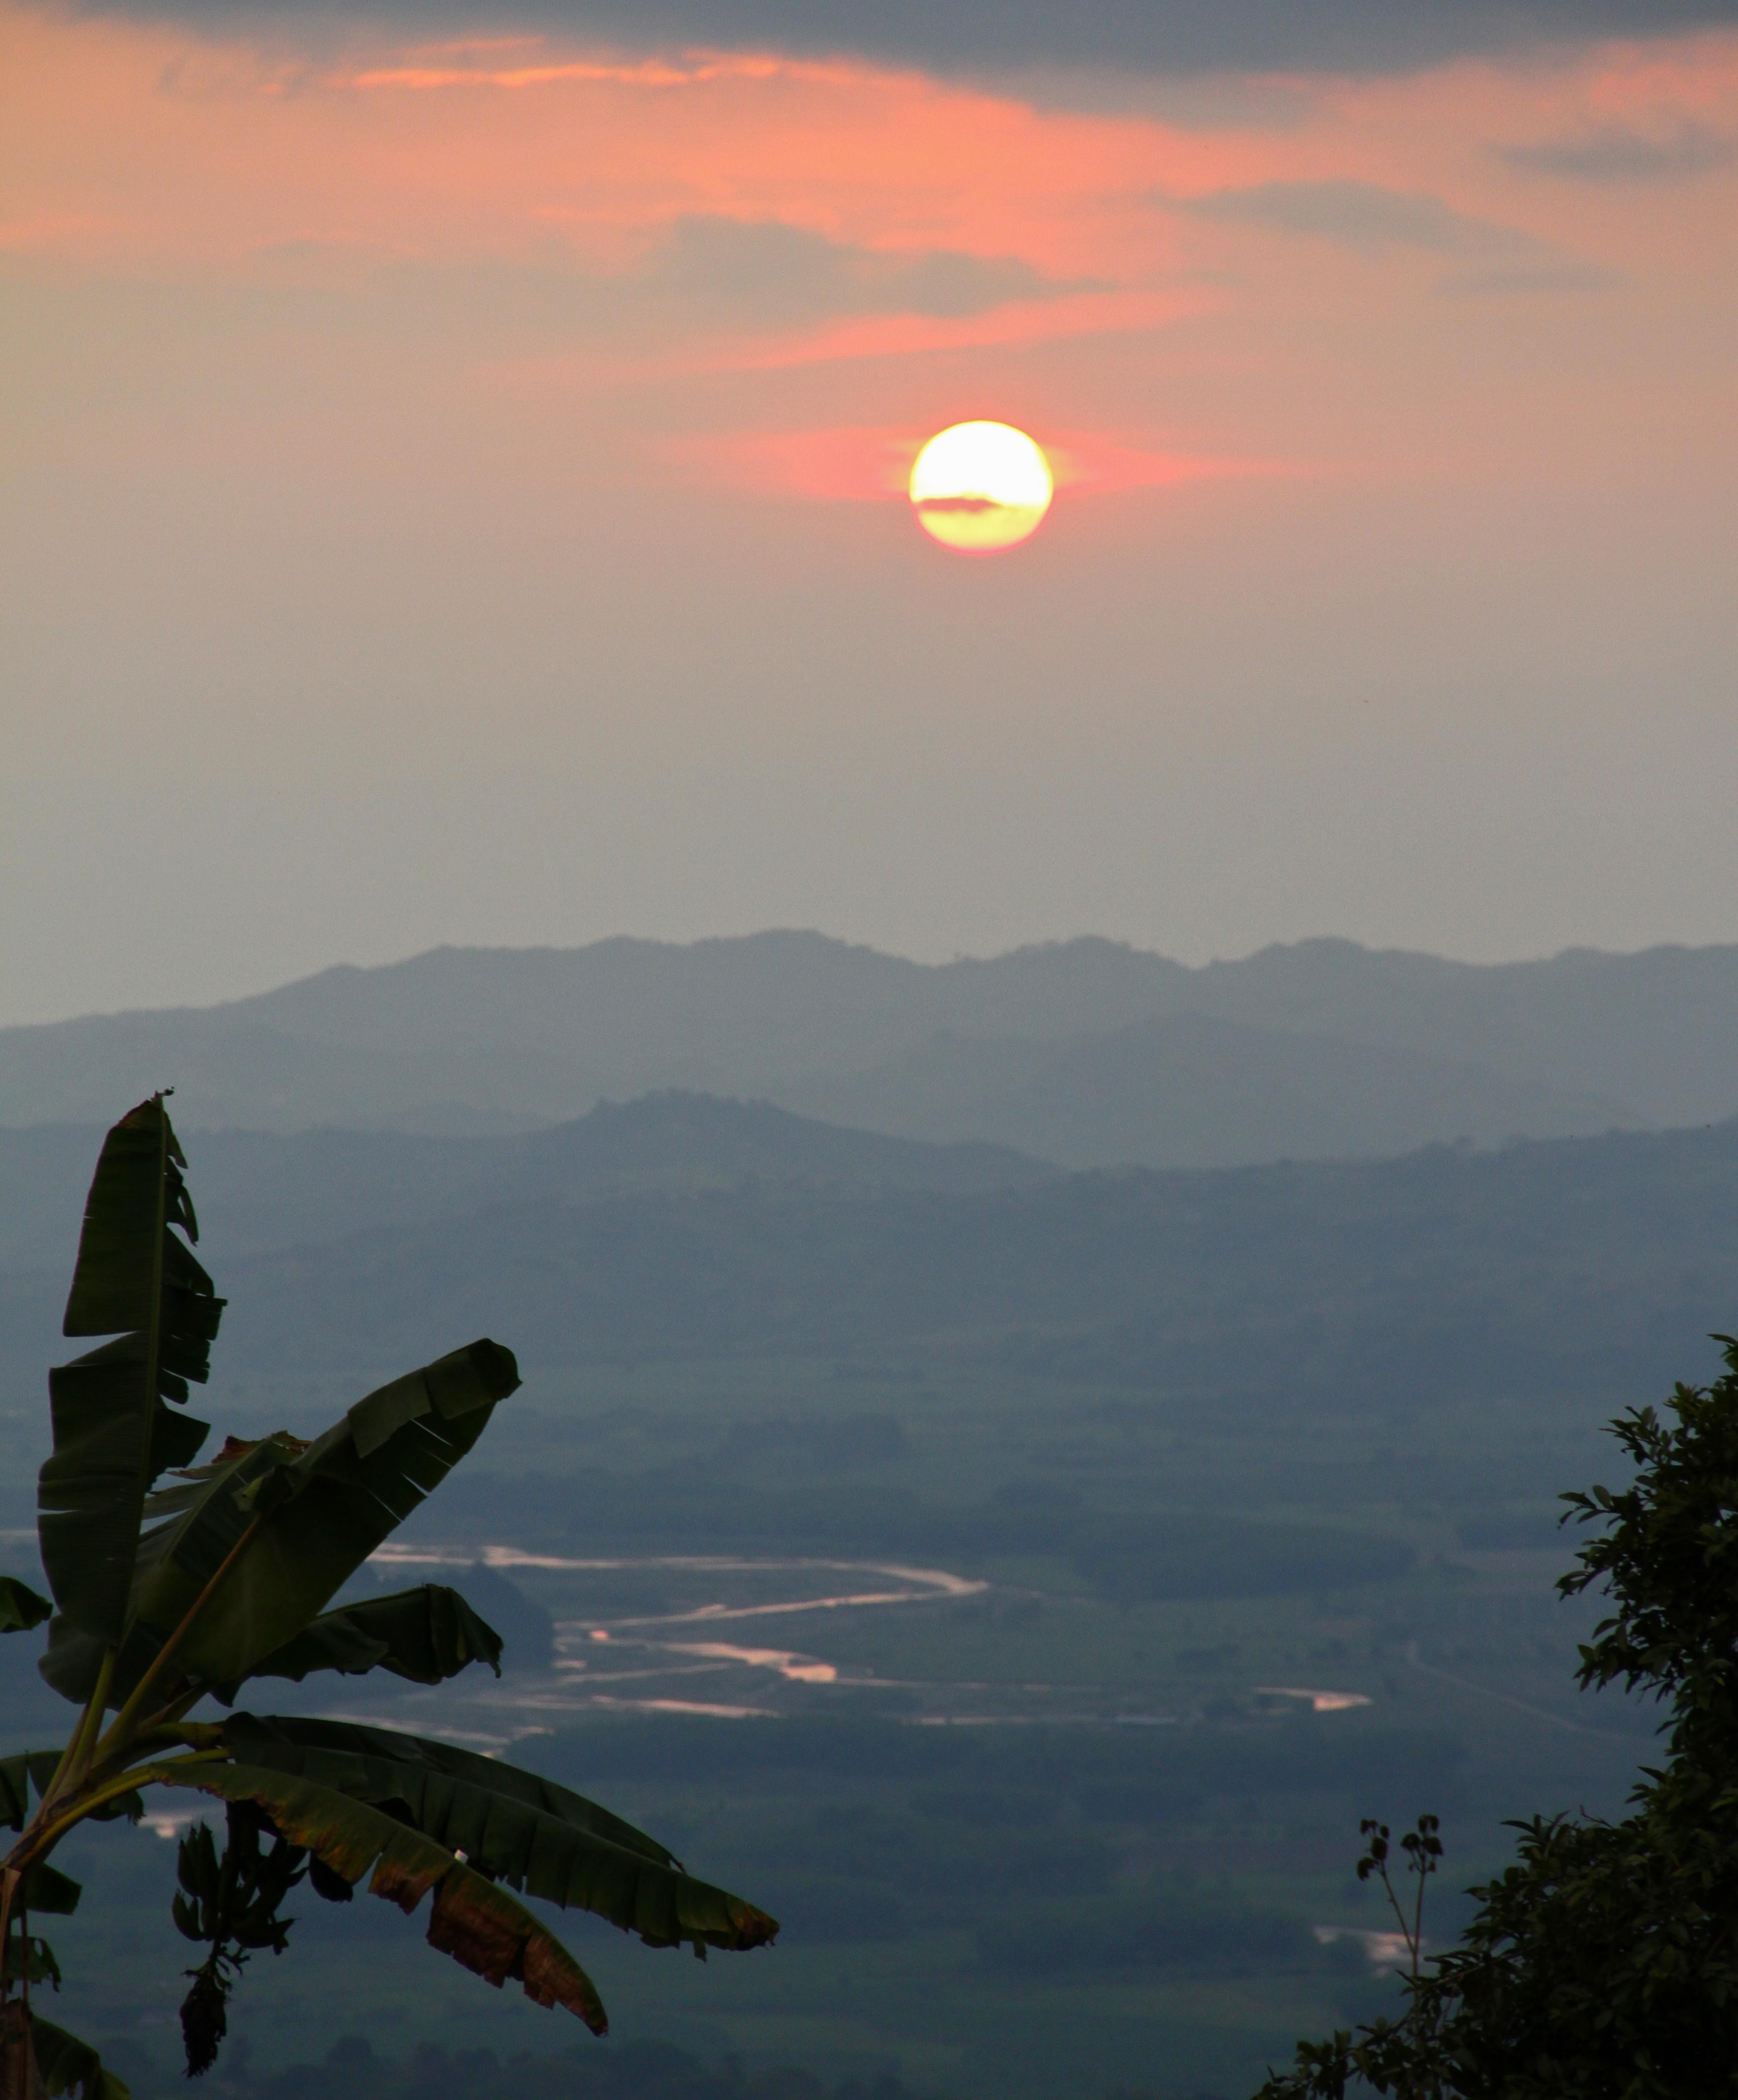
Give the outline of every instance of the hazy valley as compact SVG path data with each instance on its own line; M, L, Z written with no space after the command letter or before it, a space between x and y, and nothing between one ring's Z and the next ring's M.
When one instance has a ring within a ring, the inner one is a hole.
M225 1433L316 1427L392 1373L486 1331L515 1348L526 1380L478 1452L375 1571L394 1583L444 1567L509 1637L509 1670L428 1692L333 1679L281 1689L280 1710L369 1714L511 1754L641 1818L785 1920L776 1952L697 1967L579 1922L573 1939L617 2010L617 2040L545 2063L568 2039L520 1999L430 1993L417 1946L385 1906L302 1904L294 1961L255 1963L239 1996L235 2093L299 2100L345 2022L357 1950L376 1965L375 2013L405 2045L356 2072L370 2091L444 2100L467 2048L532 2055L513 2089L724 2100L778 2066L896 2093L1236 2094L1290 2040L1383 2002L1378 1917L1349 1872L1360 1814L1444 1815L1455 1885L1503 1856L1506 1815L1618 1800L1648 1741L1647 1717L1572 1692L1574 1644L1591 1619L1550 1594L1567 1558L1555 1495L1614 1470L1600 1423L1712 1365L1738 1274L1738 1123L1718 1120L1727 952L1572 960L1486 974L1329 946L1194 973L1095 943L930 973L795 937L688 951L428 960L397 973L339 973L268 999L271 1038L208 1016L127 1017L2 1036L0 1322L12 1451L0 1510L11 1567L32 1568L32 1475L46 1441L42 1392L100 1125L70 1119L175 1079L206 1262L232 1302L199 1411ZM148 1831L117 1839L130 1864L56 1935L81 1957L67 2004L146 2094L170 2089L175 1965L135 1951L136 1906L166 1907L173 1850ZM55 1725L63 1709L10 1647L1 1657L11 1745ZM693 1088L705 1076L748 1094L758 1072L786 1102L878 1104L875 1129ZM1661 972L1708 987L1698 1023L1658 1039L1647 988ZM630 981L577 1021L551 988L608 964ZM1173 1148L1265 1154L1231 1166L1143 1164L1142 1131ZM1422 1149L1394 1117L1403 1083L1440 1123ZM1708 1127L1624 1130L1695 1099ZM1179 987L1226 1010L1140 1008ZM1511 1143L1502 1116L1530 1104L1539 1129ZM1126 1140L1126 1155L1081 1171L1072 1160Z

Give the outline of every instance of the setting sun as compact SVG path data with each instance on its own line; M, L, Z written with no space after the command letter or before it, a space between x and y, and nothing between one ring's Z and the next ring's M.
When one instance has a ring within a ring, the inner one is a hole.
M927 442L912 469L909 494L922 526L936 540L957 551L984 554L1011 547L1028 538L1042 520L1052 500L1055 483L1044 454L1030 436L1002 422L977 421L953 425Z

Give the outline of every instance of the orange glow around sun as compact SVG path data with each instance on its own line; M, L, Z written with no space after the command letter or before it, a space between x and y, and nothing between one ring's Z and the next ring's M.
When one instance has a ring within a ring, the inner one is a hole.
M1045 454L1031 438L1008 424L977 420L951 426L925 444L912 468L909 492L920 522L934 539L953 550L980 555L999 551L1023 542L1036 531L1049 509L1054 492L1053 477Z

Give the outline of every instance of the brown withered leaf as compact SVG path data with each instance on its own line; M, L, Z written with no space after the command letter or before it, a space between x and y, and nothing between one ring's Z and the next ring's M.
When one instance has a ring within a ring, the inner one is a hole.
M581 2018L595 2035L608 2033L608 2017L594 1984L567 1950L515 1899L461 1862L436 1889L427 1941L498 1988L509 1977L520 1982L532 2001L546 2007L563 2006Z

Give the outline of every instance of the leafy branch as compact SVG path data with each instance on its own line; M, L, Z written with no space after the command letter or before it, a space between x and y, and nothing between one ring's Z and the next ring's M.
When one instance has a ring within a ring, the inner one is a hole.
M55 1846L82 1822L140 1815L144 1788L190 1789L227 1803L228 1839L221 1855L204 1824L181 1846L175 1926L210 1952L194 1970L182 2018L190 2076L210 2067L227 2028L228 1998L253 1952L288 1946L282 1901L304 1876L322 1896L347 1901L360 1882L410 1912L430 1896L429 1943L495 1985L517 1979L535 2003L568 2009L600 2034L608 2021L591 1979L514 1891L594 1912L653 1945L752 1948L774 1938L776 1922L744 1899L690 1877L663 1846L593 1803L510 1766L389 1731L197 1711L207 1699L227 1708L254 1679L384 1670L434 1684L479 1661L498 1670L502 1640L455 1590L436 1584L332 1609L335 1594L473 1447L520 1378L511 1352L484 1338L368 1393L318 1437L229 1438L214 1458L196 1464L210 1426L183 1413L191 1384L205 1381L224 1304L191 1250L199 1229L162 1095L135 1108L108 1133L91 1189L64 1326L68 1335L112 1337L50 1376L53 1449L39 1478L39 1539L53 1604L13 1577L0 1578L0 1635L49 1626L41 1673L79 1712L63 1749L0 1759L0 1824L17 1834L0 1868L0 2100L76 2092L85 2100L126 2100L125 2089L86 2045L40 2019L28 2002L30 1982L59 1980L51 1952L28 1932L29 1908L71 1908L77 1889L48 1863Z
M1592 1528L1559 1591L1604 1590L1611 1609L1581 1652L1579 1683L1651 1695L1665 1709L1666 1758L1642 1772L1621 1820L1539 1815L1516 1824L1515 1857L1499 1876L1470 1891L1477 1911L1457 1943L1422 1966L1417 1898L1409 1920L1391 1883L1388 1893L1412 1952L1406 2018L1299 2045L1291 2069L1268 2079L1262 2100L1342 2100L1351 2084L1423 2100L1699 2100L1732 2091L1738 2056L1738 1340L1723 1335L1727 1373L1707 1388L1678 1385L1664 1409L1631 1410L1611 1426L1633 1474L1620 1492L1599 1485L1564 1496L1566 1519ZM1409 1867L1422 1877L1435 1868L1423 1818ZM1360 1871L1387 1878L1389 1853L1373 1842Z
M1438 1836L1439 1818L1422 1814L1413 1829L1404 1833L1400 1842L1409 1862L1404 1871L1417 1878L1410 1919L1388 1871L1391 1837L1389 1826L1370 1818L1360 1821L1360 1833L1368 1842L1366 1851L1357 1863L1356 1875L1361 1883L1374 1874L1379 1878L1409 1952L1406 1974L1415 1986L1419 1980L1424 1900L1427 1878L1435 1872L1444 1849Z

